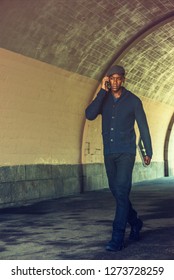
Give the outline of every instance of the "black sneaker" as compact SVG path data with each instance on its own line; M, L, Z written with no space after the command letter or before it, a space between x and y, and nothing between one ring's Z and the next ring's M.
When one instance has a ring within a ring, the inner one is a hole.
M116 251L114 252L118 251L121 251L123 249L124 245L123 243L114 242L112 239L111 242L110 240L106 246L106 250L111 251Z
M137 223L135 225L131 226L131 232L130 230L129 240L134 241L139 241L140 239L140 232L143 226L143 222L139 219L137 219Z

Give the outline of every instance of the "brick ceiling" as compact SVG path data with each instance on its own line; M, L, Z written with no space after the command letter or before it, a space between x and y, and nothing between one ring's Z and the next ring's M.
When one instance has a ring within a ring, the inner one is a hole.
M102 76L107 70L109 66L115 62L124 65L127 71L127 83L129 83L129 88L139 94L158 101L174 106L174 96L173 92L174 84L174 0L124 0L120 1L116 0L38 0L0 0L0 47L16 52L82 75L100 80Z

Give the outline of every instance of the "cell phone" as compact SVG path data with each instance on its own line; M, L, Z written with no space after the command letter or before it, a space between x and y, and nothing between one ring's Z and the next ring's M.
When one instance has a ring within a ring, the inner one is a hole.
M107 81L106 80L105 85L108 89L111 89L111 85L109 81Z

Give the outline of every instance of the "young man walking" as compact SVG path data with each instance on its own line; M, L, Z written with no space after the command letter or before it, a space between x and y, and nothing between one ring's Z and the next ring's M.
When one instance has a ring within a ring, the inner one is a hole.
M152 149L150 133L145 113L140 99L135 95L126 89L123 85L125 78L125 69L119 65L114 65L109 70L107 74L103 79L101 83L101 88L97 96L85 110L87 120L94 120L100 113L102 116L102 131L104 150L104 161L110 189L116 201L116 206L115 217L113 223L112 237L106 247L107 250L114 251L118 251L122 249L124 245L124 236L127 222L130 224L131 228L129 239L135 241L139 240L139 234L142 227L143 223L137 214L130 201L129 196L132 184L132 174L135 161L136 149L136 137L134 127L135 121L137 122L141 137L146 151L146 155L144 158L144 163L149 166L152 156Z

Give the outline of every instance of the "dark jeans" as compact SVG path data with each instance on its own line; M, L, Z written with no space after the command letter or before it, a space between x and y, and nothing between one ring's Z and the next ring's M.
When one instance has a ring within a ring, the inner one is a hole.
M132 183L132 173L135 161L135 155L127 153L118 153L116 154L104 155L105 166L109 184L109 187L116 201L116 208L115 217L113 223L113 234L120 234L124 235L125 230L127 222L131 225L135 224L137 220L137 212L133 208L131 203L129 199L129 194L131 189Z

